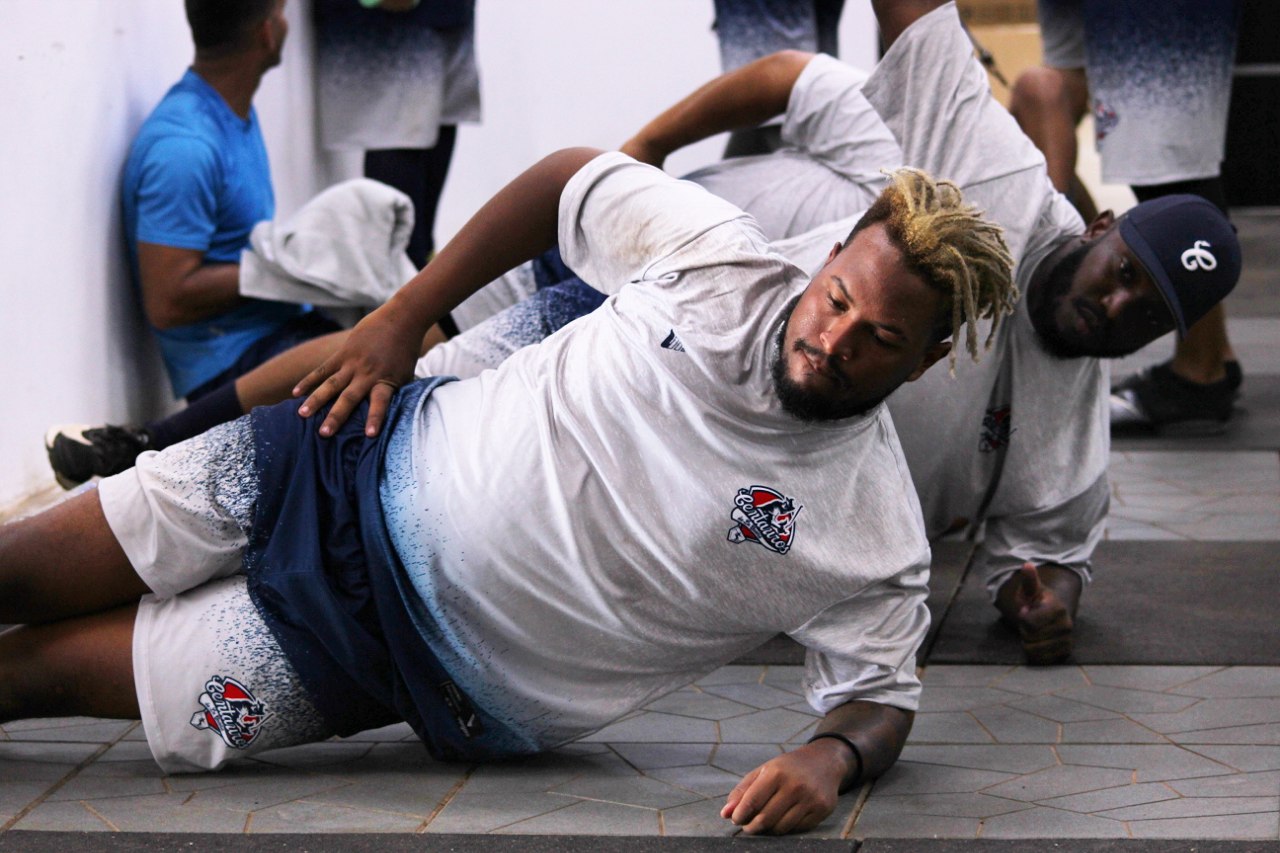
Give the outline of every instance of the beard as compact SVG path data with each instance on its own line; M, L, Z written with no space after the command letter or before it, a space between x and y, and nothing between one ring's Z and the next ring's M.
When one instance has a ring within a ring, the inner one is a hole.
M887 393L870 398L849 397L824 394L806 388L793 381L788 374L785 346L785 334L792 314L800 299L796 296L786 309L784 318L773 338L773 358L771 370L776 395L784 411L802 422L825 422L861 416L877 406L887 397ZM812 348L798 340L791 345L794 351L815 353ZM833 373L840 375L832 365Z
M1092 246L1089 242L1073 249L1052 268L1038 289L1034 299L1029 292L1027 302L1028 314L1039 341L1052 356L1064 360L1097 355L1086 343L1069 339L1063 336L1057 324L1057 312L1071 288L1076 274Z

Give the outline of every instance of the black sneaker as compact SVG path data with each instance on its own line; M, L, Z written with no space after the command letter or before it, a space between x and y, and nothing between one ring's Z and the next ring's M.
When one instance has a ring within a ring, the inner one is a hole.
M52 428L46 435L45 445L50 463L58 483L65 489L71 489L96 476L109 476L132 468L139 454L148 449L151 443L149 434L141 428L109 425L91 428L87 425L65 425Z
M1145 431L1173 435L1216 435L1225 431L1242 382L1242 374L1238 361L1226 363L1227 376L1218 382L1206 384L1192 382L1176 375L1168 363L1156 365L1131 376L1112 388L1110 396L1111 427L1116 432Z

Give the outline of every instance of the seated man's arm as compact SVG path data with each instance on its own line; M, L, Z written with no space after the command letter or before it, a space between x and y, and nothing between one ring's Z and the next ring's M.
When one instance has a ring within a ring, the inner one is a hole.
M834 811L838 794L880 775L894 763L903 748L914 718L913 712L874 702L854 700L840 705L828 712L818 727L817 733L837 733L852 742L858 750L856 754L842 738L820 737L799 748L769 761L747 774L729 795L720 815L739 825L749 834L767 833L778 834L809 830L818 824Z
M660 167L669 154L685 146L722 132L752 127L786 111L792 88L813 54L791 49L767 56L712 80L655 118L622 146L621 150L639 161Z
M238 288L240 265L232 263L204 264L204 252L141 241L136 245L144 311L150 323L158 329L167 329L192 323L220 314L234 307L241 299Z
M330 402L334 404L321 426L321 435L331 435L367 396L371 402L365 430L371 437L379 432L394 388L413 378L413 367L419 356L424 334L438 319L471 294L502 273L548 249L556 243L560 195L572 176L601 151L578 147L553 153L516 178L482 207L428 265L381 307L358 322L341 348L299 383L293 394L310 394L298 412L307 417Z

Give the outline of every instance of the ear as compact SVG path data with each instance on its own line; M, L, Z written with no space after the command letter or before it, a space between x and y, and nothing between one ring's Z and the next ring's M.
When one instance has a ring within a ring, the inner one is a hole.
M836 242L830 251L823 265L826 265L832 262L842 249L843 247L840 242Z
M1114 213L1109 209L1099 213L1096 217L1087 227L1084 236L1090 239L1095 239L1100 236L1113 226L1115 219Z
M926 349L919 364L904 381L909 382L917 380L932 366L950 353L952 345L951 341L945 341L931 345Z

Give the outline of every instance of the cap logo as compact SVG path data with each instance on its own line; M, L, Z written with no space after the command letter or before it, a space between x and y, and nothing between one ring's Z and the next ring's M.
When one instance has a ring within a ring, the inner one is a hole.
M1216 268L1217 264L1215 256L1209 251L1210 244L1203 240L1196 240L1193 247L1183 252L1181 256L1182 265L1189 271L1203 270L1210 271Z

